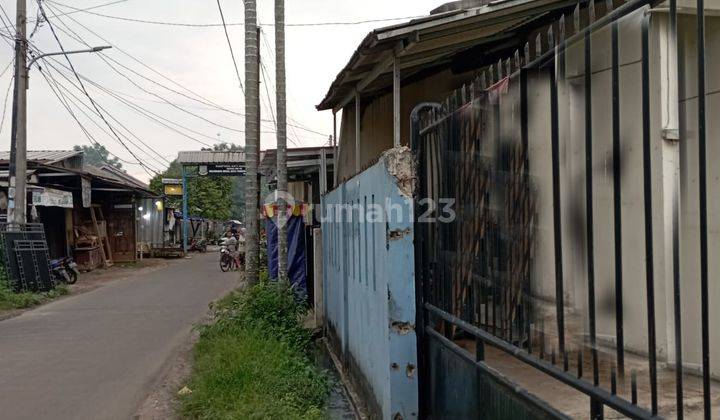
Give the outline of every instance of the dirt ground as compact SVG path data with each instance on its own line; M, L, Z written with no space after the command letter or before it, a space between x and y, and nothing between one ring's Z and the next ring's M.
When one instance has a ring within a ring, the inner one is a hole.
M62 296L51 301L67 298L71 296L89 292L98 288L112 281L121 281L135 276L149 273L166 267L170 264L178 260L153 258L147 258L135 263L119 263L114 265L108 269L96 269L90 272L81 273L76 284L68 286L69 291L68 295ZM6 310L0 310L0 321L12 318L20 315L39 306L29 308Z

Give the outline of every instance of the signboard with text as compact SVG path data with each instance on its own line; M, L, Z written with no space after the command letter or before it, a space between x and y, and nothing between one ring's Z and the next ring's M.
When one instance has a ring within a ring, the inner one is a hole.
M71 192L58 190L47 188L43 188L42 191L32 191L32 205L51 207L73 208L73 196Z
M203 165L199 167L199 174L202 176L242 176L246 175L246 169L245 165L233 164L213 164L209 165Z

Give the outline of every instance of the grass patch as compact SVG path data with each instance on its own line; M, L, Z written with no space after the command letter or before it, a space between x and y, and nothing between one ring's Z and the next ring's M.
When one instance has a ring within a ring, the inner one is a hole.
M233 293L214 304L214 323L202 328L200 338L194 349L195 364L188 386L193 393L182 397L182 415L194 419L319 419L324 417L324 406L328 390L327 380L307 356L310 344L310 333L300 324L306 309L294 301L293 293L288 284L263 282L251 288Z
M9 285L4 267L0 265L0 310L27 309L42 304L46 302L68 294L69 290L66 285L59 285L53 290L47 292L35 293L28 292L20 293L15 293Z

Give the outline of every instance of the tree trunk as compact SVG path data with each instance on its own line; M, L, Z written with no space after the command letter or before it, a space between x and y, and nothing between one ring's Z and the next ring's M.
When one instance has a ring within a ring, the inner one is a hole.
M258 119L259 111L257 103L259 96L259 73L257 39L257 13L255 0L244 0L245 10L245 107L246 111L245 124L245 133L246 179L247 185L245 198L246 250L246 278L250 286L258 283L258 263L259 245L258 222L258 201L257 197L259 192L258 178L259 130Z
M277 118L277 191L286 193L288 188L287 177L287 141L286 108L285 37L285 15L284 0L275 0L275 32L276 54L276 96ZM278 279L287 279L287 268L288 264L287 257L287 212L278 210ZM277 194L277 205L279 210L285 209L287 204L281 194Z

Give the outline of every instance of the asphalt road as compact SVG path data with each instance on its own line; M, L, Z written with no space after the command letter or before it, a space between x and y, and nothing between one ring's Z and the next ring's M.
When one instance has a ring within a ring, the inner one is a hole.
M188 338L194 324L202 319L208 310L208 304L238 285L238 273L221 273L217 264L218 253L210 253L196 256L192 259L172 262L169 266L147 274L113 282L93 291L54 302L0 323L0 419L130 419L149 392L167 360Z

